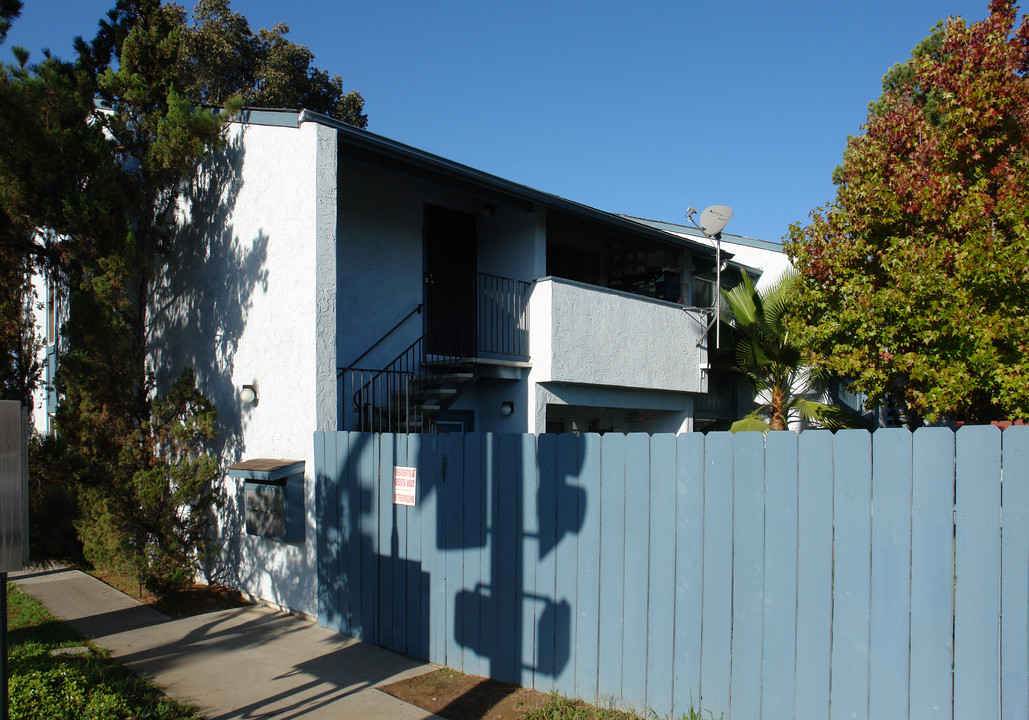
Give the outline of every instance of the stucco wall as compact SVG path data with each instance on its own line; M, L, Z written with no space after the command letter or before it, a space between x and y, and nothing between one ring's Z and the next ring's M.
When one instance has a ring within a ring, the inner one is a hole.
M336 225L335 171L335 132L311 122L298 127L233 126L228 148L209 161L183 200L182 251L169 259L155 307L155 330L151 342L159 387L167 387L184 364L196 368L199 384L219 410L222 467L241 460L262 457L305 460L305 541L289 545L245 534L242 480L223 479L226 503L219 516L218 541L223 551L212 569L214 579L276 604L308 614L317 613L316 593L312 433L335 421L335 291L334 244ZM257 384L259 399L255 405L242 405L238 396L243 384Z
M426 204L437 205L476 216L479 271L526 280L535 279L540 254L533 245L543 241L537 236L535 212L499 202L488 202L445 186L345 157L340 160L339 223L337 252L339 353L342 366L349 366L424 300L423 268L424 264L423 224ZM378 370L394 358L423 333L424 316L415 314L357 365Z
M565 383L548 383L535 385L534 400L536 410L534 425L529 431L539 433L545 432L547 421L552 414L556 419L564 416L597 418L600 423L600 430L617 432L678 433L693 431L693 396L689 394L627 388L603 387Z
M697 312L673 304L559 279L548 278L535 283L530 300L530 353L533 365L532 380L536 382L561 382L683 392L704 392L706 388L701 373L701 363L706 361L706 349L697 346L703 327Z

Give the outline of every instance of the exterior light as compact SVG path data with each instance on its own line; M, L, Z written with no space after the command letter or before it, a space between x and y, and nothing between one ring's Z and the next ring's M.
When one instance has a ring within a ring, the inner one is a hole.
M252 404L256 405L258 400L257 384L247 384L242 386L239 395L241 402L245 404Z
M514 405L512 401L504 401L501 405L500 411L501 415L505 416L509 416L513 413Z

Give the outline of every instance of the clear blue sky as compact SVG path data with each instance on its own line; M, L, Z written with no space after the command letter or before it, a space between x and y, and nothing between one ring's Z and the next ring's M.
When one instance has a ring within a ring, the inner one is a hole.
M232 9L245 13L255 31L279 21L289 23L293 41L310 46L320 67L343 78L345 87L363 93L371 131L491 173L607 211L683 223L686 207L725 204L736 210L727 232L770 240L780 240L792 221L805 221L810 211L835 196L830 176L842 153L847 135L859 133L869 102L879 96L882 76L893 63L905 60L938 19L957 14L973 22L988 15L988 0L926 0L674 2L613 2L602 0L380 0L356 2L272 2L268 0L234 0ZM70 60L73 36L93 37L97 21L115 0L29 0L0 52L8 59L11 45L24 45L39 59L43 46Z

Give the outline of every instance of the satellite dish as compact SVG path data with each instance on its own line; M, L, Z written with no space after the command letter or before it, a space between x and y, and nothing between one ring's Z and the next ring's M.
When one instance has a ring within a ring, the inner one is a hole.
M719 235L733 216L733 211L729 206L716 205L708 207L701 213L700 222L700 229L707 237L714 237Z

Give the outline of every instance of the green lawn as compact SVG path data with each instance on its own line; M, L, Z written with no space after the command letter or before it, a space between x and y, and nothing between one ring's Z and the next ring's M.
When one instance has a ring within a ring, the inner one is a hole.
M9 674L10 720L155 720L200 720L201 716L194 709L168 699L157 688L106 656L105 652L82 638L69 626L55 619L35 600L8 583Z

